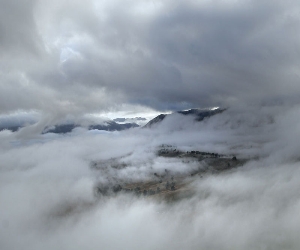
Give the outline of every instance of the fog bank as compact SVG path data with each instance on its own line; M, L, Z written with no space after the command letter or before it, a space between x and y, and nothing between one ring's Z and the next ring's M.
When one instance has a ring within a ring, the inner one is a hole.
M0 249L9 249L138 249L298 249L300 242L298 235L300 224L298 213L300 206L299 183L300 172L297 151L299 143L295 136L299 134L300 122L295 118L299 113L298 108L266 107L259 109L252 107L246 110L231 109L201 122L196 122L189 118L184 119L178 114L166 118L162 123L151 129L136 129L120 132L109 132L78 130L64 136L51 134L20 138L17 134L5 131L0 132L1 140L0 167ZM178 172L186 172L195 168L195 162L185 163L179 160L159 157L155 153L160 144L169 144L183 150L200 150L225 154L234 154L241 158L249 159L248 163L242 167L218 174L209 174L192 182L191 187L194 193L176 202L168 202L126 194L108 197L97 197L94 192L95 186L99 184L149 180L154 172L168 170ZM112 167L112 163L126 164L125 168L119 170ZM91 168L91 162L101 162L98 169Z

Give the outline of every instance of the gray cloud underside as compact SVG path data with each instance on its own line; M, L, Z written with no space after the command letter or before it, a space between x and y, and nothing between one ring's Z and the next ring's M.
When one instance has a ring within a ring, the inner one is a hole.
M298 1L225 1L221 2L169 1L54 1L13 1L1 0L0 34L1 71L0 78L0 112L4 113L20 109L37 109L52 113L77 113L98 111L123 103L141 104L158 109L179 109L184 106L227 106L239 103L261 103L298 102L299 84L299 15L300 5Z

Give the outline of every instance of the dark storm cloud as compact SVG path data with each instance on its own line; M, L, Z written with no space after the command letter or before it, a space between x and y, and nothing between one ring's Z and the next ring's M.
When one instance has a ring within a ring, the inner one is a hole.
M298 16L300 6L297 1L222 1L218 2L172 1L66 1L2 1L0 29L1 34L0 47L2 56L1 63L1 113L21 109L36 109L54 113L79 113L99 111L124 102L149 106L158 109L178 109L189 106L227 106L239 103L273 103L290 100L297 102L299 73L297 67L299 63L299 35L300 24Z
M165 64L175 66L180 74L182 79L180 87L169 82L169 89L176 89L177 95L163 91L162 97L157 93L158 99L170 97L178 101L187 100L195 104L204 105L231 103L231 100L254 102L267 98L272 98L283 95L289 95L295 91L299 90L298 83L298 74L293 67L298 64L299 52L299 37L295 33L299 28L299 21L296 14L299 6L291 2L284 4L272 1L250 1L234 2L229 1L218 4L208 3L199 6L190 2L182 2L171 9L171 4L165 7L163 14L157 16L150 25L145 41L153 54L153 58L159 58Z

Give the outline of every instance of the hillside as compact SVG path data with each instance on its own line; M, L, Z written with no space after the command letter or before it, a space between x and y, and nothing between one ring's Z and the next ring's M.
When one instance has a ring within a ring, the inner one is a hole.
M148 128L149 128L156 124L160 123L162 121L168 116L172 115L173 114L181 114L187 116L194 116L196 121L200 121L204 120L204 119L223 112L226 109L222 109L218 108L216 109L192 109L181 111L177 111L173 113L169 114L161 114L151 120L143 127Z

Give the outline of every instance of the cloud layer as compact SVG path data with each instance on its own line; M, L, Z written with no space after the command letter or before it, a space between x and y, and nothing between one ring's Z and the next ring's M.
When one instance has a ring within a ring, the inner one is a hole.
M35 109L55 114L95 112L108 109L122 103L137 104L159 109L179 109L198 106L229 106L240 103L259 103L298 102L299 80L298 66L299 60L299 1L225 1L221 2L169 1L69 1L14 1L2 0L0 28L1 80L1 112L6 113L21 109Z
M169 116L156 128L148 129L136 129L120 132L107 133L80 130L64 136L47 134L28 138L5 131L0 132L1 139L0 168L0 249L99 249L275 249L299 249L299 218L298 213L300 206L299 185L299 158L298 153L299 143L295 135L299 135L299 108L287 109L282 113L282 107L266 107L260 110L228 110L200 123L177 114ZM184 163L180 160L158 157L155 152L161 143L174 145L183 150L199 150L229 154L235 154L240 158L244 157L251 160L244 166L219 175L208 175L196 180L192 185L193 195L174 203L168 203L127 195L122 195L115 197L94 197L94 187L100 184L149 180L154 173L166 169L176 172L188 172L197 167L195 162ZM121 171L111 167L114 161L127 165ZM97 170L91 167L91 162L100 162Z
M0 131L0 249L9 249L201 249L299 249L299 211L300 207L299 186L299 90L299 1L256 0L234 1L137 1L133 0L117 1L96 0L78 1L0 0L0 122L7 124L41 120L37 124L14 133L7 131ZM192 184L195 195L176 203L166 203L125 195L114 197L94 197L95 185L125 181L148 180L153 173L168 169L174 171L193 171L195 162L188 163L159 157L154 153L161 143L174 145L183 150L197 150L227 154L250 160L245 166L220 175L208 175ZM129 117L135 117L135 110L142 115L144 109L171 110L188 108L198 106L221 106L230 108L224 112L200 123L178 114L168 116L162 123L152 129L136 129L118 133L78 130L64 136L51 134L36 135L45 125L69 118L76 119L81 115L104 111L109 115L111 111L129 108L133 110ZM119 171L110 166L111 162L124 163L127 167ZM93 162L101 162L99 169L91 168Z

